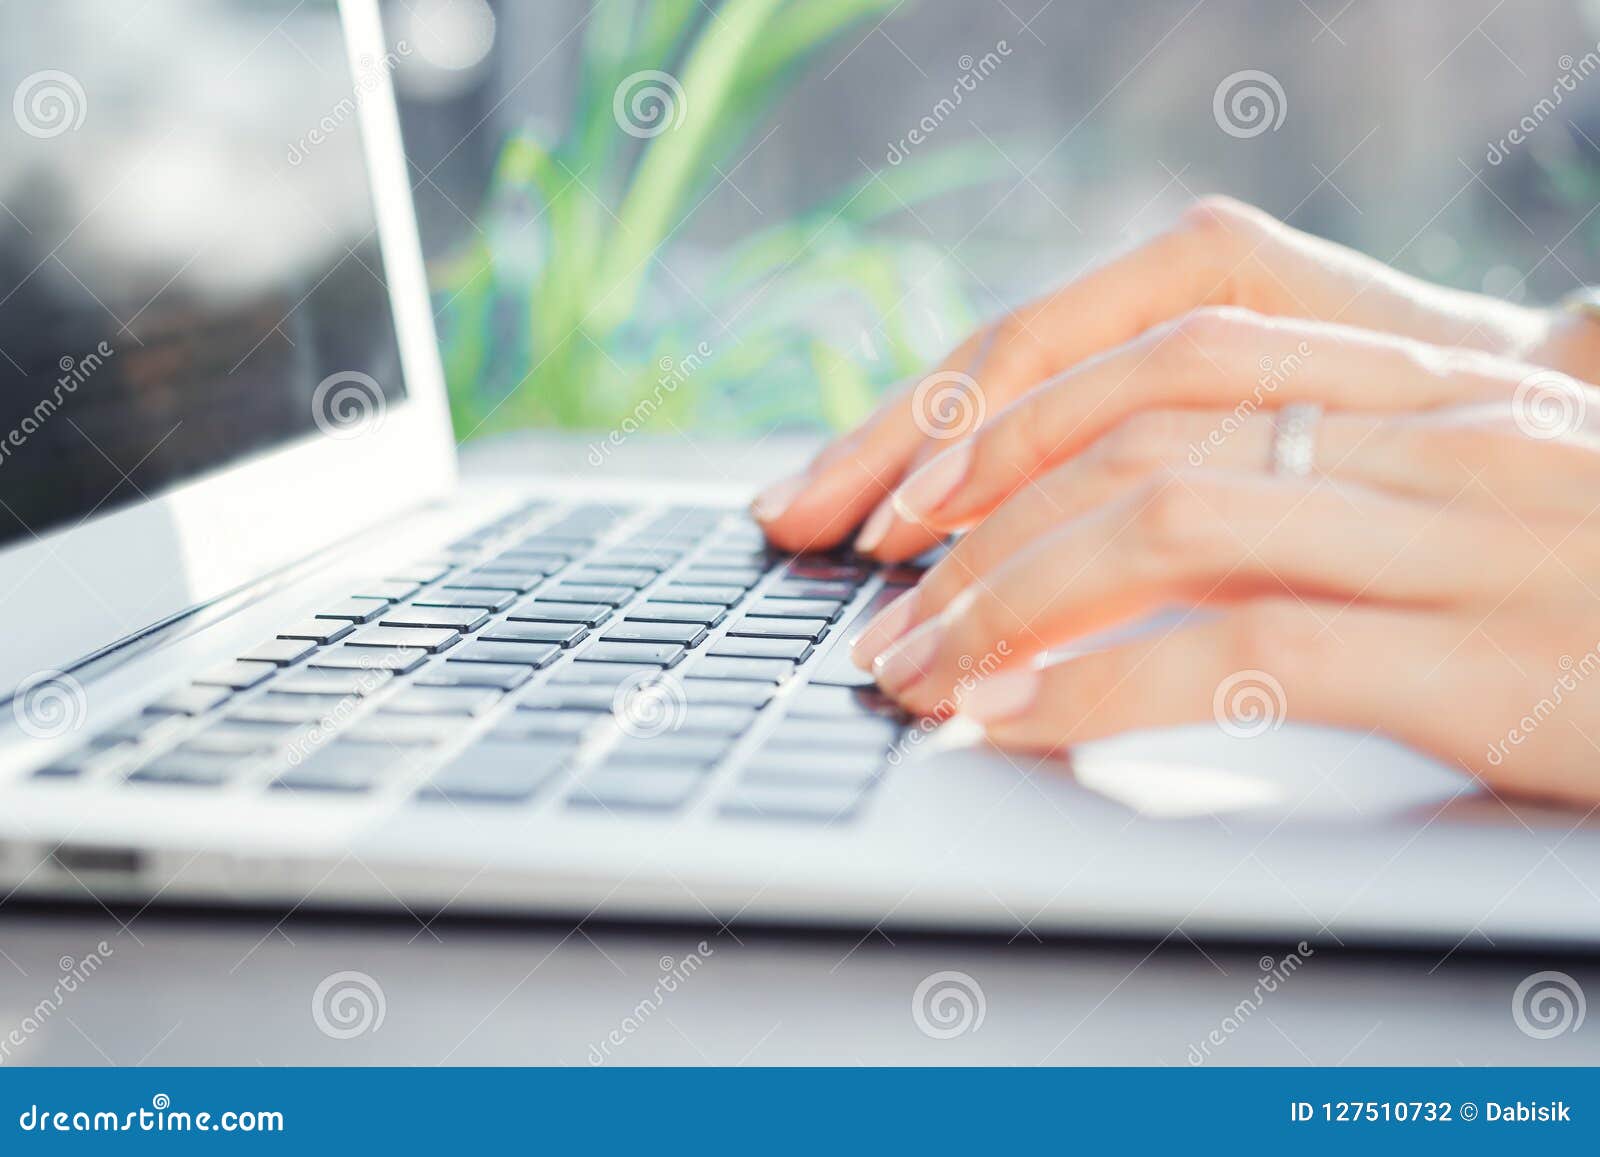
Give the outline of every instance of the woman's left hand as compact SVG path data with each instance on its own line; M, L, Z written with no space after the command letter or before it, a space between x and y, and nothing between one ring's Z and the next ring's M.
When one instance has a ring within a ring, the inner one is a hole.
M895 499L900 512L937 531L972 529L856 642L855 655L901 703L918 712L972 716L1002 745L1047 750L1136 728L1227 719L1241 693L1273 717L1384 731L1459 766L1494 789L1600 803L1600 678L1600 573L1600 443L1584 430L1587 409L1600 416L1600 392L1552 370L1328 324L1267 319L1241 310L1202 310L1094 360L1024 396L947 454L961 460L907 479ZM1272 474L1273 410L1295 401L1322 404L1310 476ZM1044 653L1174 603L1220 611L1108 649L1039 666ZM939 493L918 486L919 476L944 480Z

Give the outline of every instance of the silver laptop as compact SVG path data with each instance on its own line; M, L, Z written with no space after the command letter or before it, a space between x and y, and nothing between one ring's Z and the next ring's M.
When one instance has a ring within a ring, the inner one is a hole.
M1462 776L1375 736L1280 726L1183 729L1122 737L1044 761L992 752L960 721L932 731L898 714L844 657L857 623L917 576L839 556L794 559L768 554L737 493L662 480L649 487L529 473L515 488L461 486L392 92L394 56L372 0L325 7L218 1L165 5L181 29L93 3L0 12L0 74L13 116L0 123L0 754L0 896L105 903L184 902L1033 933L1167 934L1478 945L1600 942L1600 829L1571 812L1507 807Z

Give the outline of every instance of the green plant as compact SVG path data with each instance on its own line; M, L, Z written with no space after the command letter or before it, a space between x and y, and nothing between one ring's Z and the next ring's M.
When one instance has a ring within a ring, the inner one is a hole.
M788 423L844 425L859 419L884 384L912 372L934 352L908 328L907 316L931 317L942 342L972 323L961 289L929 246L883 236L876 226L916 202L988 178L994 170L988 152L958 145L868 176L828 201L732 245L713 262L663 258L719 176L718 167L738 155L806 62L843 32L889 14L895 0L725 0L711 15L695 0L603 0L594 7L584 36L576 112L560 141L549 141L524 128L505 141L492 178L482 239L434 270L453 411L460 436L537 423L600 429L640 415L667 428L690 417L700 426L736 431ZM641 77L663 84L656 120L629 129L625 122L627 84ZM710 350L686 375L677 368L694 350ZM683 286L679 266L692 270L692 286ZM664 280L680 292L650 292Z

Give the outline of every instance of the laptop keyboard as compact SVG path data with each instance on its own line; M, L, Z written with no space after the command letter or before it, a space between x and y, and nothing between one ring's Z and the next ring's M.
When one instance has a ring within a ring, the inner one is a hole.
M342 798L403 794L420 806L565 807L591 814L670 816L701 808L726 819L834 823L856 817L870 801L909 722L848 660L845 626L874 612L919 577L915 568L880 569L847 555L790 557L768 551L758 528L741 513L698 507L642 508L529 504L451 544L441 555L366 582L171 692L34 775L55 784L120 782L129 790L290 791Z

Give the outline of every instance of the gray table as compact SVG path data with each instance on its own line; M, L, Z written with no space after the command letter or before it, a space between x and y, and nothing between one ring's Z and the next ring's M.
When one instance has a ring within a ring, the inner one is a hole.
M1317 951L1284 983L1252 1004L1263 954L1280 959L1289 945L1197 946L1179 934L1162 943L991 941L706 929L307 916L83 909L58 912L14 906L0 911L0 1041L13 1026L29 1026L2 1057L6 1064L572 1064L788 1064L1189 1064L1212 1032L1207 1064L1600 1064L1600 1015L1579 1029L1545 1040L1524 1034L1511 1012L1520 981L1539 970L1562 970L1600 999L1600 964L1591 959L1431 953L1391 954ZM619 450L611 470L667 468L749 482L800 458L802 444L772 441L756 449L664 445L636 437ZM318 987L339 972L383 1003L382 1022L348 1038L323 1031L312 1008ZM983 1015L956 1036L929 1035L940 1023L913 1012L918 987L937 973L962 973L930 982L981 994ZM581 446L518 438L485 445L468 462L480 474L577 462ZM109 948L91 977L55 998L61 968L78 969L102 939ZM663 968L679 972L703 939L708 950L675 990L656 995Z

